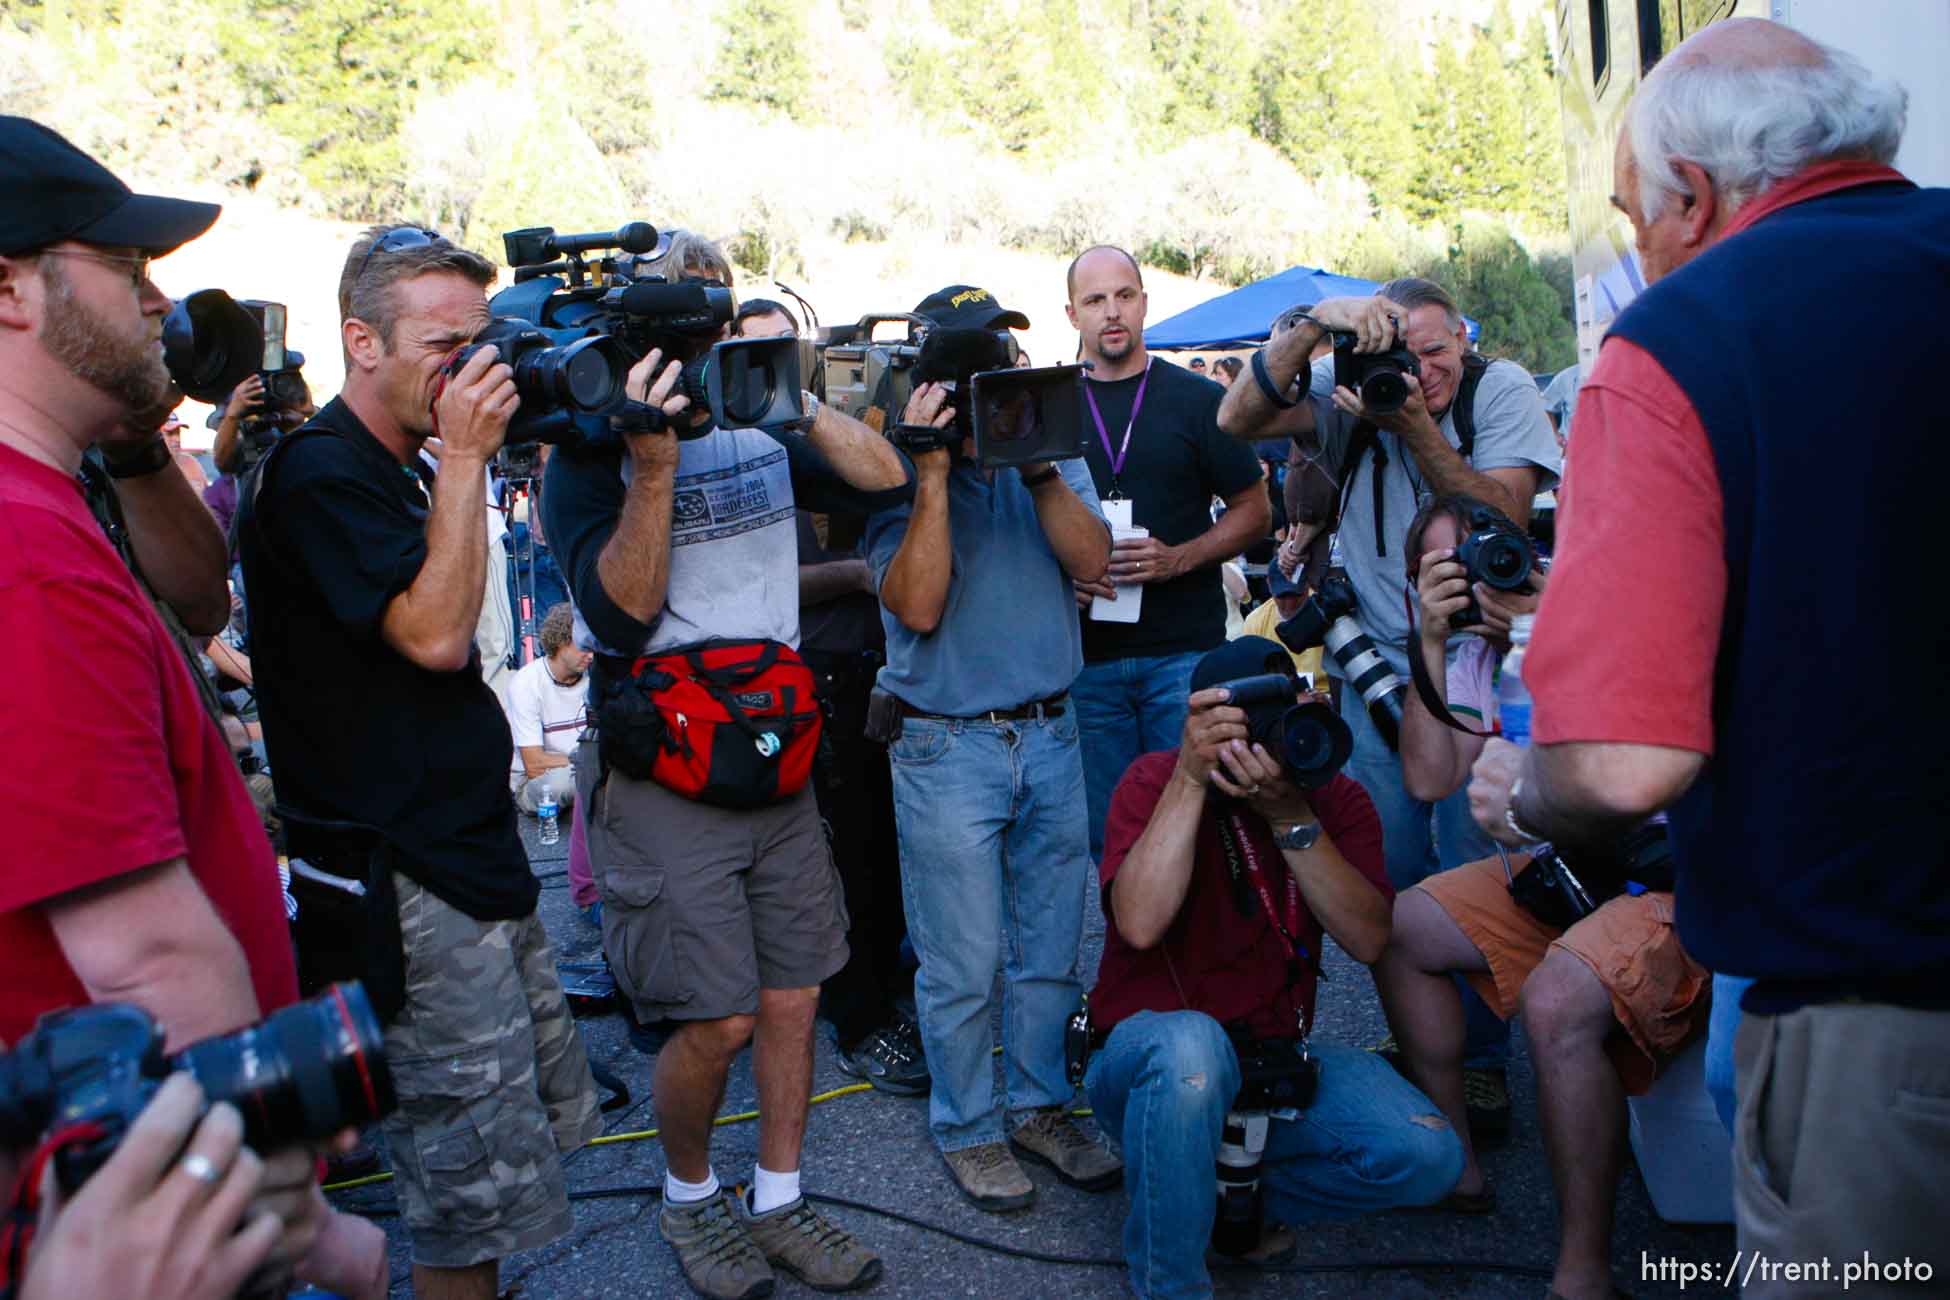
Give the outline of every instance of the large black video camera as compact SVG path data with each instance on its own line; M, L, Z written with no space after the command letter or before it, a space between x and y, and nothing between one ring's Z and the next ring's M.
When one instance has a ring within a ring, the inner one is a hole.
M267 352L263 324L258 316L220 289L206 289L187 295L175 303L163 321L162 338L165 363L173 381L189 398L214 405L260 368Z
M1464 521L1468 531L1456 549L1456 559L1463 565L1468 583L1480 583L1500 591L1532 591L1530 577L1537 563L1534 549L1526 532L1500 511L1484 504L1470 508ZM1482 623L1482 611L1472 592L1466 607L1449 616L1451 628L1461 628Z
M977 464L986 469L1081 457L1084 453L1082 366L1073 364L1039 368L1016 368L1017 344L1009 330L931 328L925 332L910 372L910 386L938 381L951 387L954 422L941 430L895 424L891 436L911 454L946 447L953 451L969 438L975 441Z
M1420 373L1419 360L1404 347L1399 346L1380 352L1359 352L1355 350L1357 336L1351 332L1332 330L1335 386L1353 388L1370 414L1385 415L1400 410L1408 400L1410 383L1417 382Z
M502 360L514 367L521 407L509 428L506 442L611 443L620 435L619 418L630 428L661 429L661 418L637 412L634 425L628 422L625 383L630 367L655 348L667 358L687 361L683 389L696 405L710 407L720 427L739 425L782 427L802 416L799 347L795 340L737 340L693 356L733 318L733 292L714 282L633 275L625 261L614 256L597 257L593 268L585 255L615 248L631 256L656 252L659 234L648 222L631 222L614 231L562 236L546 226L505 233L504 250L516 282L490 299L495 322L450 364L450 372L466 362L472 347L494 342Z
M1296 654L1323 644L1339 665L1349 688L1359 694L1374 724L1391 749L1398 749L1405 685L1354 617L1358 605L1351 582L1343 572L1330 571L1311 596L1294 615L1275 628L1280 641Z
M1231 693L1228 703L1245 711L1250 739L1278 757L1290 776L1301 786L1312 789L1325 785L1346 762L1353 748L1350 730L1330 705L1319 701L1298 702L1302 684L1297 677L1278 671L1215 684Z
M242 1115L245 1142L261 1154L298 1141L319 1140L385 1116L397 1105L379 1024L361 984L335 984L313 999L285 1008L259 1024L164 1055L162 1029L146 1011L129 1003L94 1004L50 1013L10 1052L0 1055L0 1144L15 1149L30 1147L56 1126L98 1125L99 1136L61 1146L53 1161L63 1193L72 1194L112 1153L168 1074L182 1070L196 1078L209 1102L230 1101Z

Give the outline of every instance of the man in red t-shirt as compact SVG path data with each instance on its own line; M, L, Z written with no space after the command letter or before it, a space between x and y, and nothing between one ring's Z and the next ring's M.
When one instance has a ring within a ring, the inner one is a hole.
M0 719L0 750L34 757L11 777L13 851L0 874L0 1042L18 1042L46 1011L92 1001L135 1002L163 1024L169 1050L252 1023L297 995L275 857L221 734L204 709L185 660L85 504L77 477L84 450L101 442L118 483L154 477L169 491L189 492L158 429L178 399L156 345L170 301L147 276L148 262L204 232L218 215L216 206L136 194L54 132L19 117L0 119L0 643L9 646L13 689ZM289 1270L333 1219L316 1187L309 1148L268 1153L259 1196L287 1225L271 1263ZM384 1292L383 1250L369 1283ZM210 1181L207 1161L184 1176Z
M1383 866L1380 823L1364 790L1338 773L1314 790L1302 787L1266 748L1250 741L1245 715L1220 684L1268 672L1294 672L1285 648L1263 638L1241 637L1206 654L1195 668L1181 747L1138 757L1114 789L1100 874L1108 933L1091 1007L1095 1050L1084 1082L1099 1124L1122 1143L1131 1198L1123 1239L1133 1288L1141 1296L1210 1293L1204 1253L1217 1211L1212 1175L1226 1117L1241 1090L1237 1040L1305 1040L1313 1018L1323 934L1363 963L1376 959L1388 940L1392 890ZM1317 1043L1318 1085L1310 1106L1272 1113L1267 1125L1262 1186L1270 1219L1289 1225L1437 1201L1452 1189L1462 1169L1462 1148L1449 1124L1426 1098L1371 1052ZM1284 1233L1268 1233L1263 1251L1291 1244Z

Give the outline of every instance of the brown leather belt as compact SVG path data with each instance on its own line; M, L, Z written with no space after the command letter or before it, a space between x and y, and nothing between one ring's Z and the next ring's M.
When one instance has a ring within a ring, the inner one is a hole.
M994 723L1061 716L1067 706L1067 691L1041 700L1033 701L1012 708L993 710L969 716L946 715L927 712L917 709L896 697L902 717L941 721L982 721Z

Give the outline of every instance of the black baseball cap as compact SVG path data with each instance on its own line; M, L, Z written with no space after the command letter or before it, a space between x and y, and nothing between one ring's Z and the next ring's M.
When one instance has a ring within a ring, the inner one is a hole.
M19 116L0 116L0 256L17 254L68 239L108 246L133 247L153 257L162 255L206 232L220 214L220 205L134 193L102 165L47 126Z
M1024 314L1003 308L987 290L968 285L950 285L923 299L914 309L914 314L923 316L941 328L970 329L1029 328L1031 323Z
M1281 644L1267 638L1247 635L1235 638L1206 653L1195 666L1190 682L1191 690L1195 692L1227 682L1271 672L1295 673L1294 661Z

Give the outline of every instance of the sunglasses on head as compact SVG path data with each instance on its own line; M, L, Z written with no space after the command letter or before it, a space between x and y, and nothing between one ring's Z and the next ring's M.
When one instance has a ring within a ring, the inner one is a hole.
M355 284L362 278L374 254L378 252L392 253L410 248L448 242L442 235L429 229L409 227L401 227L390 231L371 243L365 253L354 276Z

